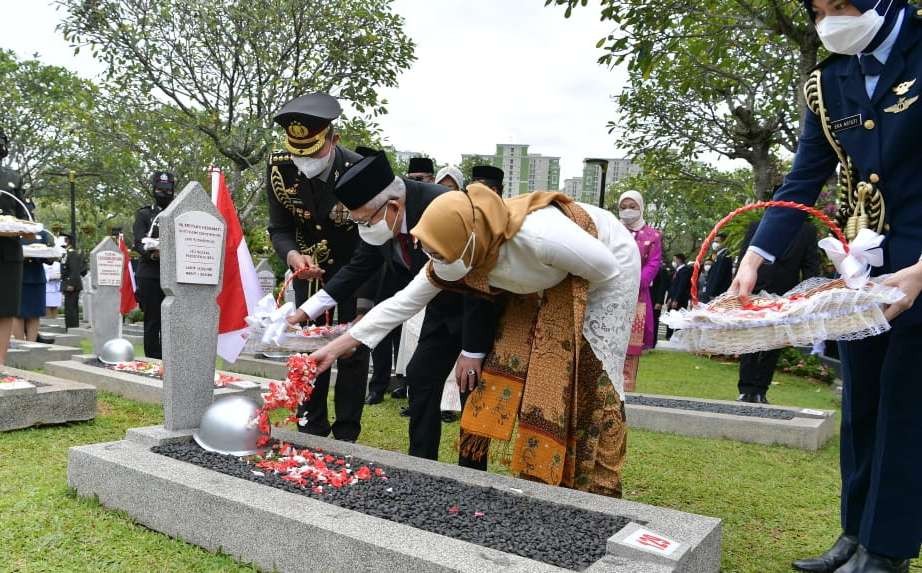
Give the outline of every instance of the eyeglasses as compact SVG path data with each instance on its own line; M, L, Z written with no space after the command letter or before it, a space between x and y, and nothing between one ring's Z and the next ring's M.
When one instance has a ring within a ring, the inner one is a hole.
M372 225L371 221L373 220L378 213L388 205L388 202L384 202L367 220L357 220L352 217L351 213L347 216L347 220L357 225L365 227L371 227Z

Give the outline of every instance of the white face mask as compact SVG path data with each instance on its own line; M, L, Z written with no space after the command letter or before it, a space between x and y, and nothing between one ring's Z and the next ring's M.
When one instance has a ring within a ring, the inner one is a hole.
M322 173L329 166L333 159L334 155L332 149L326 156L318 158L310 157L302 157L292 156L292 161L303 175L309 179L316 177Z
M394 224L391 227L387 222L387 213L388 207L384 206L385 212L381 220L369 226L359 225L358 230L361 239L370 245L379 246L383 245L394 237L399 217L395 216Z
M637 209L619 209L619 217L622 222L626 224L632 224L639 220L641 216L641 211Z
M880 1L873 8L866 11L859 16L825 16L816 26L817 32L824 46L831 52L846 55L856 55L862 52L871 42L885 22L885 17L877 13L876 9Z
M471 248L470 260L473 261L474 253L474 248L476 245L475 234L472 233L459 259L450 263L446 263L435 259L431 259L431 263L433 267L433 271L438 278L447 282L454 282L460 280L469 273L471 269L471 265L464 262L465 255L469 247Z

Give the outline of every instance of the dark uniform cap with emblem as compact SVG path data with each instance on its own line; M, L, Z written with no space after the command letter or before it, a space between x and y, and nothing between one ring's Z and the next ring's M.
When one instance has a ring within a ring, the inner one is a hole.
M414 157L409 159L407 173L418 173L435 174L434 164L431 158L425 157Z
M380 152L380 150L365 146L359 146L355 148L355 152L362 156L362 157L366 157L374 155Z
M476 180L480 179L494 181L498 183L502 183L504 178L504 173L502 169L489 165L479 165L472 168L472 179Z
M342 109L336 98L327 94L319 93L313 93L298 97L288 102L278 111L273 120L285 129L286 135L284 146L290 153L299 157L311 155L322 148L331 122L340 116Z
M342 175L335 186L334 193L337 198L346 208L351 210L359 208L367 203L394 181L394 175L385 152L379 152L374 155L365 157Z
M156 190L175 191L175 178L173 174L165 171L158 171L153 173L151 179L151 183L154 189Z

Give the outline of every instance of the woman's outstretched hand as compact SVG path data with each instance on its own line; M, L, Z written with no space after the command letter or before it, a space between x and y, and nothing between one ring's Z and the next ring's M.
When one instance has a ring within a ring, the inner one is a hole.
M349 333L345 333L324 346L310 355L310 358L316 360L318 368L318 374L328 370L339 357L350 354L362 344L352 337Z

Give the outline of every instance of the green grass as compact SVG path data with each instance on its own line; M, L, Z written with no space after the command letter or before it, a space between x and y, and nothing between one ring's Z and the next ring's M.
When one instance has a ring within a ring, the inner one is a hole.
M627 499L723 518L723 572L762 573L788 571L790 559L825 549L838 533L838 439L816 454L785 448L631 431L624 482ZM32 572L163 571L167 572L252 571L225 556L216 555L133 524L127 516L104 509L96 501L76 498L66 487L66 454L69 446L122 439L127 428L162 422L162 409L100 393L98 417L92 422L11 432L0 435L0 571ZM735 398L736 366L680 354L654 352L642 360L638 389L643 392L727 399ZM383 404L365 409L361 442L388 450L407 451L407 420L397 414L404 401L386 400ZM773 403L819 408L837 408L829 387L792 376L779 375L768 396ZM454 448L458 424L444 425L439 459L450 464L457 458Z

